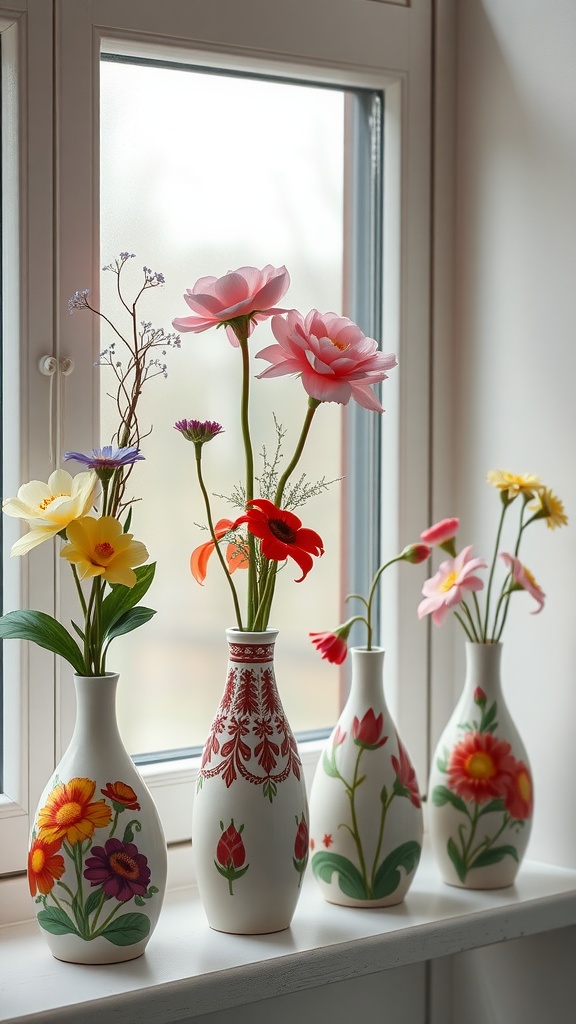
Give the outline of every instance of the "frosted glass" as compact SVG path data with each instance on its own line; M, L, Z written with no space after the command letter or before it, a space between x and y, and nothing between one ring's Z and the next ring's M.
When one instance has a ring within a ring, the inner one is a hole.
M153 66L102 61L101 72L101 263L106 264L124 250L138 255L126 268L127 295L137 292L143 264L164 274L166 284L145 294L141 317L170 331L173 318L189 315L182 295L200 276L223 274L242 265L286 265L293 280L286 300L291 308L341 312L343 268L343 170L344 92ZM183 334L181 350L166 350L167 375L148 382L139 411L146 460L135 467L130 483L137 498L131 529L157 562L157 576L145 602L158 611L151 623L113 644L108 666L122 675L118 711L124 738L132 754L201 745L223 690L227 653L224 630L235 623L228 588L214 556L203 588L189 574L190 551L206 539L204 511L195 475L194 449L173 428L181 417L220 421L226 431L203 450L208 491L228 495L244 475L239 420L240 359L220 329L199 335ZM279 575L271 623L281 631L277 645L277 676L287 714L295 731L331 726L338 714L339 670L321 661L309 642L308 631L333 627L341 616L341 482L297 511L305 525L317 530L324 539L326 552L303 583L294 583L298 570L292 561ZM284 464L292 451L305 416L307 396L298 380L253 381L253 437L256 457L264 443L270 452L275 442L273 412L287 430ZM319 408L301 466L310 480L337 480L342 474L341 407L331 404ZM112 373L101 367L102 440L107 442L115 428ZM122 318L114 274L102 273L101 306L114 321ZM256 328L250 348L254 354L273 340L268 323ZM214 519L237 514L224 500L213 498ZM268 364L254 361L254 374ZM103 329L102 348L112 339Z

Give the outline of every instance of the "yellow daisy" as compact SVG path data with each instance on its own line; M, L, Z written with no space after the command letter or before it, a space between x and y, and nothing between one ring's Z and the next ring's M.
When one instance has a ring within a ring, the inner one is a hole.
M532 474L517 475L501 470L489 470L487 477L488 482L502 492L507 492L508 500L512 502L519 494L523 494L530 498L534 497L541 487L539 477Z
M568 524L568 518L565 513L562 501L548 488L543 487L538 491L539 502L529 508L533 511L541 511L541 517L546 519L548 528L553 529Z
M98 519L87 516L70 524L67 530L68 543L63 547L60 555L76 565L79 579L100 576L111 584L123 584L128 587L133 587L137 579L132 567L143 564L148 559L148 552L144 544L134 540L132 535L123 532L122 525L115 517L105 516Z

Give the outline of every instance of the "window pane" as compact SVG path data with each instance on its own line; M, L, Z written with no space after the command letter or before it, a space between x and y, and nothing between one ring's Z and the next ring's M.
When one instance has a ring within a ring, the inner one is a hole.
M311 307L342 312L343 234L344 91L244 77L211 74L156 65L103 60L101 70L101 252L104 265L124 250L138 254L126 267L127 294L137 293L142 264L164 273L166 285L145 294L141 317L169 330L172 319L189 313L182 294L201 276L223 274L244 265L286 264L292 279L286 303L306 314ZM124 738L133 754L202 744L223 688L226 660L225 626L234 624L228 587L214 558L203 589L192 579L188 567L191 550L207 538L204 513L195 476L193 449L172 428L177 418L217 419L226 431L205 450L204 468L211 493L227 495L244 476L238 406L240 372L239 355L220 330L182 336L181 350L167 350L168 377L151 380L142 395L140 422L143 434L154 426L141 445L147 460L136 466L130 482L140 500L134 507L132 529L158 563L156 579L147 599L158 615L141 630L115 642L108 665L123 674L119 711ZM308 631L332 627L340 618L341 527L341 483L336 483L298 511L305 524L322 534L326 551L303 584L295 584L296 568L291 562L279 578L271 624L279 628L278 682L289 718L296 731L331 726L338 711L337 671L319 673L319 657L308 640ZM284 465L292 452L304 420L307 396L298 380L254 381L252 393L254 452L275 447L273 412L286 430ZM341 407L329 403L318 411L301 466L309 481L338 479L342 473ZM110 368L102 367L102 437L106 443L116 428ZM116 275L103 273L101 306L116 323L123 313L115 295ZM257 327L250 346L253 354L273 341L268 322ZM235 515L232 505L214 497L214 519ZM255 360L254 374L268 365ZM103 349L112 338L102 331Z

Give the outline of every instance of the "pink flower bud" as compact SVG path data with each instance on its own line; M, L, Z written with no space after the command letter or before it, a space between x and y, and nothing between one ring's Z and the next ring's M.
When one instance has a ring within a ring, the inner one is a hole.
M451 540L456 536L459 526L459 518L447 518L435 524L421 533L420 540L425 543L434 546L439 546Z
M402 559L412 564L419 564L427 560L431 553L431 548L428 544L420 543L416 543L406 547L401 554Z

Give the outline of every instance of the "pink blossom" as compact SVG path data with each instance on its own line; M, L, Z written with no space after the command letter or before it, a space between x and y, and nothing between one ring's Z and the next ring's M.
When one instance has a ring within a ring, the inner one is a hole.
M438 626L442 625L449 610L459 604L464 598L467 591L476 591L482 589L484 585L482 580L473 574L476 569L488 567L483 559L471 557L472 545L463 549L461 553L454 558L447 560L441 564L437 573L424 584L422 592L425 599L418 605L418 615L419 619L426 615L431 613L434 624Z
M518 558L507 553L501 552L501 557L504 561L511 572L517 588L524 589L532 595L538 604L538 607L531 614L537 614L542 610L545 600L545 595L532 574L521 562Z
M447 518L438 522L421 533L420 540L425 543L434 546L439 546L453 539L456 535L459 528L459 518Z
M250 333L256 322L264 320L273 314L285 312L276 305L288 289L290 278L285 266L278 268L267 265L261 270L251 267L242 267L219 278L211 276L200 278L191 289L187 289L184 299L195 315L173 320L173 326L178 331L199 333L223 323L227 324L240 317L250 317ZM229 330L228 335L233 344L237 344L233 331Z
M397 365L396 356L379 351L376 341L365 336L353 322L334 313L321 314L313 308L305 318L295 310L290 310L286 317L275 316L270 324L278 344L269 346L258 353L256 357L266 359L271 365L258 375L260 379L289 374L299 374L308 396L320 402L334 402L346 405L352 397L359 405L374 411L384 412L370 386L387 379L387 371Z

